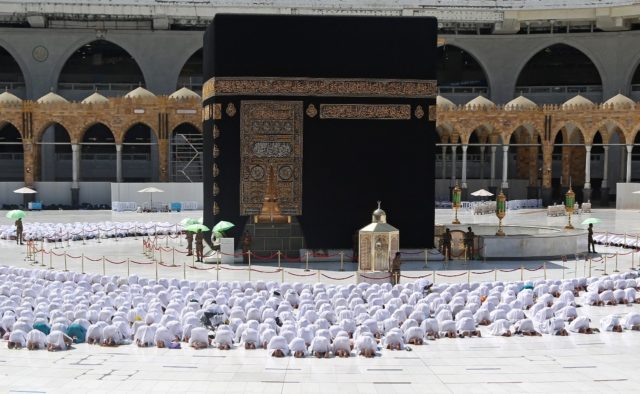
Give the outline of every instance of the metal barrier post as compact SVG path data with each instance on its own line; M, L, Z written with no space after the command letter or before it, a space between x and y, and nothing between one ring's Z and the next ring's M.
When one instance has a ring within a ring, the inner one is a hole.
M305 269L304 271L308 272L309 270L309 253L307 250L306 255L306 262Z
M100 228L98 228L98 230L97 243L101 243Z
M84 253L82 253L81 258L81 273L85 274L84 265Z
M634 255L636 252L636 250L632 250L631 255L631 268L633 271L634 267Z
M591 277L592 273L592 259L593 258L589 257L589 277Z
M164 262L162 260L162 247L159 247L159 259L158 259L160 263Z
M433 283L435 286L436 280L436 271L435 268L432 272L433 276Z
M618 267L618 253L620 252L616 251L615 258L615 265L614 272L619 272Z
M216 268L216 281L219 281L220 261L221 263L220 251L217 251Z
M251 251L249 250L247 251L248 255L248 280L251 281Z
M66 272L68 271L67 266L67 254L65 251L64 256L64 271Z
M103 255L102 260L103 272L103 276L106 276L106 267L105 258Z
M186 280L186 269L187 263L185 262L183 262L183 279Z
M127 275L129 278L130 274L130 258L127 258Z
M470 270L468 270L468 276L467 274L468 284L470 284Z
M318 268L317 272L317 276L319 277L317 279L318 281L319 284L321 280L320 275L321 277L320 271Z
M607 255L605 251L604 258L603 275L607 275Z
M280 269L281 273L281 283L285 283L284 282L285 273L283 268Z
M425 248L424 252L425 256L425 264L424 268L427 269L428 269L428 249Z
M155 279L157 282L158 278L158 261L156 261L155 266Z
M524 267L522 263L521 266L521 276L520 280L523 281L524 273Z
M173 247L172 250L172 267L173 267L177 266L175 264L175 247Z
M278 268L281 268L281 251L279 250L278 249L277 254Z
M84 227L82 231L83 245L87 244L86 243L86 238L84 229Z
M45 267L44 260L44 255L45 251L44 253L43 243L42 242L41 257L41 266Z
M340 252L340 271L343 272L344 270L344 252Z
M578 260L578 256L576 255L574 271L574 278L577 278L577 272Z
M547 261L543 262L544 278L546 281L547 277L546 262ZM564 267L564 260L563 262L563 269Z
M497 275L498 269L494 269L494 282L497 282Z
M50 249L49 260L49 269L52 270L53 270L52 264L52 260L53 254L51 250Z

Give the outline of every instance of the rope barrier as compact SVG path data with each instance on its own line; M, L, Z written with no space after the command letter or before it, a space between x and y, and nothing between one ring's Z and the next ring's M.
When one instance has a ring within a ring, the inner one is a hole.
M260 273L269 274L279 273L281 270L282 269L278 269L274 271L262 271L255 268L252 268L249 270Z
M539 266L539 267L532 269L524 267L524 269L531 272L539 270L543 268L543 265Z
M464 273L456 274L449 274L451 275L437 273L435 274L441 277L457 277L468 274L466 273L468 272L462 272Z
M429 274L418 276L414 276L402 275L401 273L400 277L411 279L420 279L432 276L432 275L430 272Z
M189 268L201 271L206 271L211 270L217 268L214 266L207 268L201 268L194 266L188 266Z
M316 275L316 273L302 274L296 274L292 272L286 271L285 272L285 273L293 276L300 277L305 277L312 276Z
M375 280L383 279L387 279L392 277L392 275L390 274L387 275L382 277L370 277L363 274L359 274L359 276L363 277L363 278Z
M486 270L488 271L481 272L471 271L471 274L478 275L482 275L490 273L496 271L494 270Z
M343 278L337 278L333 277L323 274L320 275L322 276L329 279L334 280L346 280L354 277L356 275L354 274L353 274Z
M510 269L504 270L505 269L500 269L497 271L504 272L514 272L521 269L519 268L515 268L514 269Z

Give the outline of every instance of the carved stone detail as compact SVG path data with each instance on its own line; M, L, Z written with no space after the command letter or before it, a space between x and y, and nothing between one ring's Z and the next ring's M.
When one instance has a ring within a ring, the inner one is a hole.
M406 120L411 119L411 106L407 104L320 104L320 119L367 119Z

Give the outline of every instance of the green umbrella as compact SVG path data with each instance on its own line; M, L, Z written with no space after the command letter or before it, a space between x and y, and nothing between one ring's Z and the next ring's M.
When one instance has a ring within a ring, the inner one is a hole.
M602 220L597 218L588 218L581 222L582 225L595 224L601 223Z
M185 229L188 231L194 232L198 232L199 230L205 232L210 231L210 229L206 226L202 224L190 224L192 225L188 225Z
M6 217L10 219L14 219L15 220L23 218L27 215L26 214L24 211L20 210L12 210L8 212L7 211Z
M227 221L220 221L213 227L213 231L219 234L221 234L236 226L232 223Z
M197 219L189 218L185 218L180 221L180 225L184 226L188 226L194 224L198 224L198 223Z
M203 224L204 220L203 221L203 217L200 217L196 222L200 224Z

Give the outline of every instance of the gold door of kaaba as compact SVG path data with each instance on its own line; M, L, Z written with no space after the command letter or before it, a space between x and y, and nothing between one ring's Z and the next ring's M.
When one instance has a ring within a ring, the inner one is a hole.
M240 146L241 156L240 211L242 215L256 215L260 213L267 188L268 174L273 170L276 186L278 204L283 215L302 215L302 175L303 145L303 101L242 101L240 112Z

